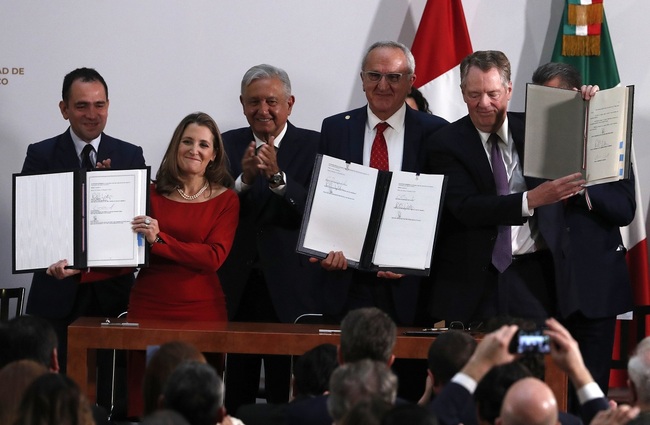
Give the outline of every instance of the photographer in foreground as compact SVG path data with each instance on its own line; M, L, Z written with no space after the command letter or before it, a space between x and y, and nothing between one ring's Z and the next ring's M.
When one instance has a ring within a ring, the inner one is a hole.
M458 423L461 416L461 409L472 396L478 383L492 367L511 362L517 358L516 354L511 353L509 349L512 339L517 336L518 325L506 325L489 334L480 342L471 358L459 373L457 373L434 401L434 411L441 424L451 424ZM567 373L569 379L577 390L577 395L582 407L582 417L583 423L588 424L599 411L610 409L610 405L602 392L585 366L577 343L566 329L556 320L552 318L546 320L547 329L543 332L551 338L551 357L560 369ZM552 408L557 409L556 402ZM564 423L561 416L560 422Z

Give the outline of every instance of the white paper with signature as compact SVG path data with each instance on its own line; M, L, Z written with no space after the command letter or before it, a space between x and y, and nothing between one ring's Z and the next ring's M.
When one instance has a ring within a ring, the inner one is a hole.
M391 183L381 224L373 259L373 263L381 267L397 267L417 269L423 270L429 268L432 255L436 227L444 181L444 176L438 175L429 175L395 171L392 175Z
M309 224L305 233L304 246L314 250L326 253L333 251L342 251L347 259L359 262L371 214L378 170L352 163L346 165L345 161L323 155L314 200L312 206Z
M142 169L133 170L114 170L98 172L91 172L87 174L86 190L87 208L88 253L87 262L88 267L109 266L135 266L144 262L145 248L144 239L132 230L131 222L135 216L146 214L147 171Z

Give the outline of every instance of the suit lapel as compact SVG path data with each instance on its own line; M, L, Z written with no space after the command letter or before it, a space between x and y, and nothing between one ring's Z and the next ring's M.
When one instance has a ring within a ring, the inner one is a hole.
M112 157L112 153L115 149L115 145L114 140L110 137L103 133L102 133L98 152L97 153L97 161L100 162L104 160Z
M404 142L403 149L403 156L401 170L412 172L420 172L419 156L421 144L422 132L422 127L420 122L417 118L416 112L407 107L406 109L405 122Z
M350 150L349 155L349 161L354 163L363 164L363 153L365 134L365 130L367 119L367 107L364 107L357 109L350 112L350 119L348 120L348 133L349 141L348 145Z
M467 145L457 147L464 151L469 159L469 170L477 175L475 181L479 184L484 184L486 190L494 191L496 194L496 188L493 173L479 134L468 116L465 116L460 132L459 143L464 140L468 141ZM463 154L458 157L463 157Z
M523 171L524 149L524 142L523 138L524 132L524 122L519 119L518 115L508 113L508 121L510 128L510 132L512 135L520 162L521 167Z
M64 169L76 169L80 168L80 164L73 141L70 135L70 129L62 134L57 141L56 154L56 159L59 163L57 168Z
M508 113L508 121L519 159L519 163L526 182L527 188L531 189L539 185L544 181L543 179L528 177L525 176L524 164L525 142L524 144L525 125L525 121L521 118L521 114L517 113Z
M301 141L296 138L296 131L294 126L289 122L287 122L287 130L282 140L281 146L277 153L277 159L279 168L284 171L292 169L293 159L299 151Z

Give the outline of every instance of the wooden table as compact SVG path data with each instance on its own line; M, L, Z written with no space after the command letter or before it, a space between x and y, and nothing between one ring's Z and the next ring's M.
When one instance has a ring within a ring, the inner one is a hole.
M122 320L112 319L112 325L102 325L103 318L80 318L68 327L68 356L67 375L80 385L82 391L92 401L96 401L96 384L95 369L97 349L146 350L147 346L158 345L175 340L181 340L192 344L203 352L212 352L264 354L299 355L319 344L326 343L339 344L339 335L318 332L322 329L334 329L328 325L261 323L248 323L178 322L155 320L142 320L135 326L124 326ZM413 328L399 328L394 354L399 358L426 359L429 347L434 337L406 336L402 333ZM546 355L546 381L556 396L559 408L565 411L568 387L566 375Z

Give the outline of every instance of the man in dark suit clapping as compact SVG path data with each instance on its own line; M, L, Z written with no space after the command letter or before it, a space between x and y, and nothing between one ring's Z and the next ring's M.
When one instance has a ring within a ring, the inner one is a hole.
M262 64L250 68L242 79L240 101L249 126L223 133L224 146L230 162L230 169L240 201L240 219L232 249L226 261L218 272L226 295L229 318L234 321L292 323L301 314L318 312L312 276L319 269L295 252L319 139L319 132L296 127L288 121L295 99L291 92L291 84L286 71L270 65ZM261 361L264 357L266 399L270 403L284 403L289 400L290 360L289 356L228 355L226 378L226 408L234 414L240 405L254 403L259 385Z

